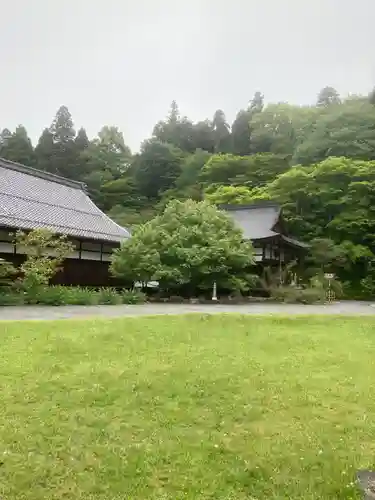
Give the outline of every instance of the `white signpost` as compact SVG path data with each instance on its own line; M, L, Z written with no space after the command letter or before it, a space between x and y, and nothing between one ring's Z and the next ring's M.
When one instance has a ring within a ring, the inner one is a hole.
M217 297L217 285L215 281L213 284L212 299L212 301L216 301L218 300Z

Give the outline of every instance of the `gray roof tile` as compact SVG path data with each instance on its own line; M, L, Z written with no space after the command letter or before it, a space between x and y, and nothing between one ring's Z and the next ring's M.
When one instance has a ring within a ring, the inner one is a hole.
M222 205L220 208L228 212L234 220L236 225L243 230L244 238L252 241L269 238L276 236L280 236L289 245L306 249L309 248L309 245L280 233L276 228L281 215L281 209L279 205L271 202L264 202L264 203L249 205Z
M264 203L266 204L252 205L224 205L220 207L229 213L234 220L236 225L241 229L242 229L245 239L254 240L268 238L278 235L278 233L273 230L279 219L280 215L280 208L277 204Z
M57 233L78 237L114 242L119 242L130 236L129 232L114 222L99 209L88 196L82 183L72 181L5 160L0 159L0 226L25 229L32 229L42 227Z

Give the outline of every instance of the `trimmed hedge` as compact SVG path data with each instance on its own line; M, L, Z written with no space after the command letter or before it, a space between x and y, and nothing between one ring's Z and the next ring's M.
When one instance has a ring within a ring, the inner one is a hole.
M104 288L97 290L81 287L66 287L57 285L41 288L35 296L33 296L31 301L26 293L10 291L0 293L0 306L11 305L20 305L33 303L34 304L59 306L64 305L107 305L134 304L145 303L146 297L143 293L133 290L126 290L118 291L113 288Z

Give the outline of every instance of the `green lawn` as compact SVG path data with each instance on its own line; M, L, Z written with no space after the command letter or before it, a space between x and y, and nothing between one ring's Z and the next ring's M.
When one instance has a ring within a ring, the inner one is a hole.
M0 497L6 500L98 499L102 500L149 499L252 499L352 499L360 497L353 484L356 468L375 466L375 318L302 317L296 318L224 316L191 316L43 322L0 322L0 462Z

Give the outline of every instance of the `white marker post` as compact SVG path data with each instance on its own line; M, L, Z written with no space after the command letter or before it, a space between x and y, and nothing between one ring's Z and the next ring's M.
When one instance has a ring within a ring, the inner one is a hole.
M212 299L212 301L216 301L218 300L217 297L217 285L215 281L213 284Z

